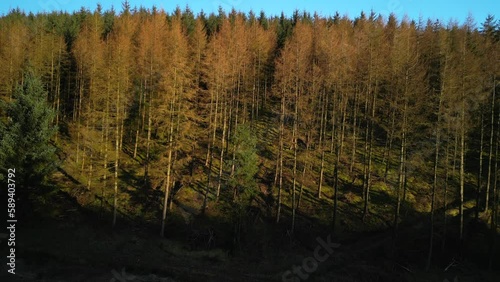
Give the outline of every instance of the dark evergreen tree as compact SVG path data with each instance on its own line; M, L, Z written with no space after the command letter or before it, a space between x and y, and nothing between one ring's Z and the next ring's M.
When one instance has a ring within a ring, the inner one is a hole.
M16 170L16 182L27 187L34 187L42 182L53 170L57 165L56 148L51 143L51 139L57 130L53 123L55 112L47 103L47 93L44 89L41 80L36 78L30 71L25 77L22 85L18 86L14 93L14 101L1 105L7 116L2 122L0 129L0 165L1 175L6 175L5 172L11 168Z
M255 194L257 183L255 177L258 171L258 162L259 160L256 147L257 142L255 134L252 131L248 125L239 125L236 129L236 131L232 141L235 149L235 170L229 182L234 189L235 201L240 203L240 205L247 205L251 199Z
M228 185L233 189L233 202L228 201L227 207L231 216L234 228L233 240L235 244L234 248L241 248L240 242L246 229L245 224L245 220L248 210L251 205L256 193L257 182L255 178L259 169L258 165L259 159L256 148L257 144L257 138L248 125L242 124L237 127L232 139L235 152L235 169L233 175L230 177Z

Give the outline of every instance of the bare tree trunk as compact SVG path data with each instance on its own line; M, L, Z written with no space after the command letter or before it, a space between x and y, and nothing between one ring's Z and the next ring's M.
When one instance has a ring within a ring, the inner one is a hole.
M174 69L174 89L173 96L171 101L170 110L170 115L169 122L170 122L168 146L167 169L165 183L165 190L163 207L162 216L162 222L160 234L161 237L164 237L164 235L166 220L170 190L171 179L172 163L173 163L172 159L174 140L173 141L174 129L174 115L176 98L177 80L177 69Z
M320 174L318 186L318 193L317 195L318 199L321 199L322 189L323 182L324 168L325 155L325 151L322 147L320 166Z
M297 204L297 209L299 209L303 193L303 189L305 185L304 184L306 172L307 165L306 161L303 166L302 177L301 176L300 190L298 199Z
M280 128L279 147L279 179L278 196L277 209L276 222L279 223L280 218L281 208L283 181L283 164L284 134L284 126L285 104L285 98L284 93L282 93L281 102Z
M273 186L271 187L275 188L278 182L279 176L279 155L280 151L278 154L278 157L276 158L275 171L273 183Z
M483 115L481 112L480 135L480 142L479 163L479 169L477 179L476 203L475 213L475 217L476 221L479 219L480 203L480 197L482 185L483 157L483 149L484 129L484 122Z
M394 233L396 238L398 234L398 227L400 215L401 203L401 191L404 187L405 177L405 173L406 167L405 169L406 139L406 119L407 101L404 102L403 116L403 120L400 150L399 173L397 191L397 200L395 213L394 224Z
M56 95L56 105L55 110L56 114L55 121L55 126L58 127L59 127L60 112L60 76L59 72L57 76ZM57 145L59 130L56 130L55 135L55 142Z
M123 135L124 129L124 118L122 118L120 122L121 123L120 126L120 132L119 149L121 151L123 151L123 141L124 133ZM122 116L125 117L125 113L123 112L122 111Z
M456 164L457 156L459 145L459 134L455 134L455 140L453 156L452 174L452 177L455 177L456 175Z
M117 197L118 199L118 176L119 156L119 140L120 139L116 138L115 143L115 160L114 181L114 191L113 212L113 221L112 226L114 227L116 224L117 210L118 202ZM117 126L116 133L118 136L118 128Z
M208 137L210 138L211 134L212 135L212 139L211 137L212 142L208 141L208 145L206 157L205 166L209 166L209 160L212 154L211 153L211 147L212 145L215 141L215 136L217 117L217 112L218 92L218 86L216 86L217 96L216 94L217 99L215 102L215 111L214 108L214 95L213 91L210 91L210 105L209 118L209 122ZM215 127L213 135L211 129ZM212 116L214 116L213 121L212 120Z
M394 136L395 126L395 112L397 111L392 111L392 118L390 134L388 139L388 143L386 149L385 167L384 178L384 182L387 182L388 172L390 168L391 162L391 157L392 145Z
M342 118L341 133L340 140L336 141L339 142L340 142L339 153L337 153L341 156L343 152L345 136L346 123L347 113L347 105L348 101L347 97L344 96L346 95L342 95Z
M362 191L363 195L364 205L363 219L364 219L366 215L366 211L365 210L367 207L367 195L366 191L367 191L366 187L367 177L368 172L367 171L367 166L368 162L367 160L369 141L369 132L370 128L369 121L369 114L368 114L370 106L369 103L369 89L365 95L364 115L364 119L365 123L364 128L365 132L364 133L363 160L363 176Z
M208 165L207 178L207 183L202 209L202 214L204 214L207 206L208 198L209 193L211 185L211 179L213 164L214 155L213 152L213 147L215 147L216 134L217 130L217 118L219 99L219 87L217 84L216 88L215 103L214 102L214 97L213 92L211 92L210 113L209 117L210 121L210 127L212 131L208 133L212 135L211 141L208 142L208 147L207 152L206 161L205 165ZM213 113L213 123L211 118Z
M90 192L91 188L93 172L93 153L91 150L89 161L89 169L87 183L87 188Z
M294 121L292 135L294 155L293 169L292 174L292 179L293 177L292 184L292 220L291 231L293 234L295 225L296 207L296 188L297 154L297 145L298 125L297 127L298 121L298 104L299 100L298 95L298 89L295 94L295 100Z
M498 163L500 162L498 157L500 142L498 141L500 138L500 112L498 112L497 129L497 136L495 144L495 163L494 172L495 174L493 182L493 209L491 213L491 221L490 225L492 241L491 239L490 253L489 268L491 271L493 264L493 260L494 262L496 252L495 251L497 243L498 229L498 211L499 197L500 197L498 189L500 185L498 185L499 176Z
M488 172L486 189L485 196L485 211L488 211L489 205L489 198L491 183L491 179L492 155L493 151L494 127L494 119L495 107L496 85L496 81L494 78L493 83L493 90L491 106L491 120L490 141L489 147L488 166Z
M462 92L462 103L461 115L460 138L460 205L459 209L460 217L460 226L459 237L461 242L463 242L463 229L464 225L463 221L464 217L464 193L465 171L465 114L465 96Z
M115 227L116 223L117 212L118 200L118 177L119 163L119 159L120 127L120 102L121 104L120 95L120 86L118 83L118 89L116 99L116 103L115 132L115 159L114 182L114 191L113 214L113 227Z
M334 203L333 212L332 233L335 234L336 228L336 224L338 216L338 205L339 183L339 178L338 173L341 155L340 146L338 138L338 134L337 133L337 138L335 146L335 157L334 178L334 186L333 205Z
M336 84L333 91L333 95L331 103L332 107L331 114L331 134L330 147L330 151L333 152L334 150L335 137L336 125L336 118L335 120L336 114L336 109L335 107L338 101L337 87ZM326 107L325 122L325 132L326 130L326 126L328 115L328 107L329 103L327 102L325 106ZM342 106L339 106L340 111ZM325 134L326 136L326 131Z
M213 160L213 155L211 155L209 159L209 162L207 176L207 183L204 195L203 205L202 206L201 213L204 214L205 214L206 206L207 208L208 197L211 185L212 164Z
M364 209L364 217L368 216L369 210L369 203L371 184L371 172L372 160L374 132L373 125L375 117L376 103L376 97L378 81L377 83L376 81L375 92L373 95L371 114L371 118L368 122L369 130L369 137L367 137L368 141L368 161L365 174L366 174L366 179L365 188L366 186Z
M77 110L75 110L77 123L77 142L76 147L77 145L76 154L76 164L80 163L79 162L80 151L81 143L81 133L80 131L82 115L82 106L83 86L83 74L81 69L80 72L80 78L78 79L79 83L79 88L78 103ZM75 101L75 105L77 104Z
M328 115L326 107L328 106L328 102L327 95L323 92L323 96L326 101L322 101L321 112L320 124L319 143L319 147L321 151L320 173L319 177L318 186L318 199L321 199L323 180L324 171L325 153L325 149L324 147L326 142L324 137L326 129ZM332 136L334 135L335 129L335 121L332 116ZM332 108L332 114L333 116L335 112ZM302 185L301 188L302 190Z
M432 191L431 205L430 218L430 236L429 249L426 267L426 271L429 271L432 259L433 252L434 236L434 214L436 198L437 183L438 177L439 152L440 140L440 132L441 114L442 96L443 90L442 88L439 97L438 116L435 130L436 130L435 152L434 167L434 171Z
M160 235L162 237L164 237L165 226L166 220L167 211L169 195L170 191L170 183L172 162L173 138L172 139L173 131L173 121L171 120L170 130L169 143L168 157L167 172L165 183L165 190L163 207L162 218L162 223Z
M152 98L152 94L154 93L150 93L149 97L148 114L147 138L146 143L146 156L144 172L144 181L148 181L149 165L150 157L150 153L152 125L152 117L151 108L153 103ZM146 96L147 91L145 94L145 99L146 101Z
M442 250L444 253L446 245L447 227L447 194L448 190L449 174L449 138L448 138L446 147L445 168L445 182L444 186L443 205L443 233Z
M235 118L234 127L234 131L236 131L237 126L238 128L239 107L240 88L238 82L236 101ZM231 178L234 174L235 170L236 157L237 145L235 144L233 148L232 161L230 176ZM236 201L237 191L237 187L234 187L233 192L233 201ZM244 110L244 115L242 116L245 116L246 110ZM250 122L253 123L253 121Z
M491 234L492 240L490 248L489 268L490 272L493 268L493 263L495 259L495 250L497 247L497 231L496 231L498 227L497 221L498 205L498 192L494 190L494 196L493 198L495 202L493 204L493 211L491 217L491 227L490 227L492 235Z
M498 113L497 132L497 138L495 148L495 162L494 171L493 200L493 204L492 209L490 226L492 239L491 240L490 252L489 265L489 270L492 271L493 262L495 258L495 251L497 243L498 214L499 196L498 185L499 175L498 177L499 172L498 167L499 159L498 161L499 151L500 127L500 112Z
M101 212L102 212L105 194L105 190L107 185L108 165L108 145L109 139L108 141L109 135L109 98L110 100L109 93L109 86L106 92L106 106L104 120L104 159L103 168L104 172L103 179L103 186L101 192Z
M354 100L353 119L353 125L352 146L351 159L349 171L352 172L353 170L356 154L357 128L357 100L358 94L357 87L356 87Z
M136 159L137 155L138 146L139 138L139 133L141 130L141 126L140 121L137 125L135 137L134 148L133 158ZM143 88L142 79L140 83L139 100L138 114L139 116L141 115L142 107Z
M224 101L224 107L223 124L223 128L221 142L220 163L219 169L218 182L216 196L216 201L220 200L219 199L221 186L222 182L222 178L224 161L224 155L226 143L227 123L227 101Z

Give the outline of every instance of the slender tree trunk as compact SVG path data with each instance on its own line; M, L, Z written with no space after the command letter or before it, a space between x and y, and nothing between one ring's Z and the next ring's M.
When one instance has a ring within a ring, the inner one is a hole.
M141 129L141 125L139 121L136 129L135 136L134 149L133 158L136 159L137 155L138 146L139 138L139 133ZM142 102L143 90L142 79L140 83L139 100L138 115L141 116L142 106Z
M445 181L444 185L443 206L443 235L442 248L442 252L446 251L445 250L446 245L447 227L447 197L449 178L449 140L447 140L446 150L445 163Z
M323 101L321 107L320 129L319 138L319 147L321 151L320 173L319 177L318 186L318 199L321 199L323 180L324 171L325 153L325 149L324 147L326 142L324 137L326 129L328 115L326 107L328 106L328 102L327 95L324 92L323 95L326 101ZM332 137L335 131L335 122L332 116ZM334 114L334 110L332 110L332 114Z
M291 231L293 234L295 225L296 209L296 186L297 158L297 138L298 137L294 136L294 161L292 175L293 180L292 181L292 218Z
M499 134L497 134L497 140L495 148L495 154L496 158L495 163L495 174L493 182L493 209L491 212L491 220L490 224L491 234L492 240L491 238L490 255L489 264L489 268L491 271L493 264L494 259L495 261L495 251L497 243L498 231L497 233L498 225L498 196L499 198L498 191L498 149L499 145L498 138L500 137L500 112L498 115L498 127L497 131Z
M120 132L120 105L121 101L120 92L120 84L118 84L118 89L116 99L116 106L115 129L115 159L114 182L114 191L113 214L113 227L115 227L116 223L117 212L118 200L118 181L119 159L119 154Z
M57 75L56 96L56 105L55 109L56 113L55 121L55 125L57 128L59 127L60 113L60 88L61 82L60 73L60 64L59 62L58 70L59 70ZM59 129L58 129L55 134L55 143L57 144L58 139Z
M463 242L464 212L464 199L465 165L465 96L466 95L462 94L462 105L461 114L460 137L460 206L459 210L460 216L460 226L459 237L461 242Z
M171 186L172 188L170 189L168 210L172 212L173 206L173 202L175 194L174 193L173 189L175 188L176 180L174 176L172 176ZM180 131L181 115L181 102L180 98L177 104L177 108L176 129L174 130L177 135L178 135ZM173 158L171 162L171 174L175 174L174 166L175 168L175 162L177 159L178 151L179 150L175 149ZM177 148L178 143L178 139L172 137L173 139L173 143L172 143L175 148ZM191 155L194 155L194 149L195 148L191 147ZM192 172L191 175L192 177ZM177 192L179 191L174 191Z
M143 132L146 124L147 104L147 90L148 92L147 85L147 79L145 78L143 82L141 79L141 92L143 97L142 99L143 107L142 114L141 118L140 131Z
M499 176L498 164L499 162L498 157L499 151L500 127L500 112L498 113L497 132L497 139L495 143L495 159L494 174L493 197L493 201L490 226L492 239L491 240L490 252L489 265L489 269L492 270L493 263L495 259L495 251L497 247L497 238L498 234L497 230L498 226L498 209L499 201L498 180Z
M405 172L406 168L405 169L406 139L406 119L407 101L404 102L403 117L403 122L401 136L400 154L399 159L400 157L399 166L399 173L397 189L397 200L395 213L394 224L394 230L395 238L397 238L398 232L398 227L400 215L401 203L401 190L404 189L405 176Z
M121 117L120 124L121 122L120 127L120 133L119 146L119 150L122 151L123 151L123 141L124 133L123 135L124 131L124 118L122 118ZM123 113L122 111L122 116L124 117L125 115L124 111Z
M368 122L369 130L368 145L368 161L366 169L366 193L365 191L366 196L364 206L364 218L369 214L369 204L371 184L371 172L373 148L374 131L373 126L374 121L375 117L376 105L376 97L378 82L376 82L375 91L373 95L371 106L372 106L371 113L371 117Z
M429 271L432 259L434 242L434 214L436 198L437 183L438 177L439 152L440 140L440 133L441 113L442 97L443 89L442 89L439 96L438 116L436 126L436 132L435 137L436 135L435 147L434 172L433 181L431 201L430 222L430 236L429 249L426 267L426 271Z
M339 177L338 173L341 155L339 140L338 136L336 142L335 147L335 156L334 177L334 185L333 206L333 216L332 229L332 233L335 234L336 229L336 225L338 217L338 206L339 184Z
M76 154L76 164L79 164L80 151L81 143L81 131L80 126L81 128L82 110L82 106L83 86L83 74L81 69L80 71L80 78L78 79L79 83L78 82L79 86L78 103L77 110L75 111L76 115L77 125L77 142L76 147L77 145Z
M341 156L343 152L345 136L346 123L347 113L347 107L348 101L347 97L344 96L346 95L342 95L342 118L341 131L341 135L338 141L336 142L340 142L339 155Z
M483 150L484 128L484 122L483 115L481 112L480 133L480 142L479 163L479 169L477 179L476 203L475 213L475 217L476 221L479 219L480 203L480 197L482 185L483 157Z
M100 217L101 218L103 214L104 210L104 206L105 190L107 186L107 181L108 167L107 169L108 153L107 144L105 144L104 154L103 171L103 182L101 188L100 210L99 218ZM105 142L104 140L105 140L104 136L105 134L103 130L103 132L102 141Z
M165 190L163 207L162 218L162 223L160 235L162 237L164 237L164 235L166 219L168 204L169 195L170 191L171 171L172 164L173 140L172 135L173 137L173 120L171 120L170 130L169 137L169 146L167 163L167 170L165 184Z
M227 123L227 101L224 101L224 108L223 123L223 127L221 143L220 162L219 170L218 181L216 196L216 201L220 200L219 199L221 186L222 182L222 178L224 161L224 156L226 144Z
M153 107L154 101L153 97L155 89L153 82L153 67L154 61L153 54L152 52L150 57L149 80L149 90L146 84L145 87L149 92L148 116L147 138L146 147L146 159L145 164L144 181L147 183L148 179L150 156L151 139L152 127L152 113L151 108ZM147 91L145 94L145 102L146 100L146 95ZM144 81L147 82L147 80Z
M358 94L357 87L356 87L354 100L353 113L353 125L352 123L353 128L352 143L351 160L349 170L352 174L354 165L356 155L356 151L357 131L357 100Z
M213 157L213 152L210 154L212 154L209 159L208 171L207 174L207 183L204 195L203 205L202 206L201 213L204 214L207 206L209 191L210 193L212 169Z
M388 140L388 146L386 150L387 153L386 154L387 156L385 160L385 167L384 178L384 182L387 182L388 173L391 165L391 154L393 141L395 128L395 112L397 111L392 111L392 117L390 133Z
M338 100L337 95L338 97L337 88L336 84L333 91L333 95L331 103L332 107L331 114L331 132L330 151L333 152L334 150L335 136L336 126L336 122L335 118L336 116L336 112L335 114L336 109L335 107ZM325 106L326 110L325 119L325 132L326 130L326 124L328 116L328 107L329 103L327 102ZM339 106L339 111L341 108L341 106Z
M295 225L296 207L296 189L297 155L297 147L298 137L297 139L298 131L298 125L297 127L298 121L298 104L299 100L298 95L298 91L296 91L295 96L295 101L294 120L292 136L293 141L294 159L292 175L293 180L292 181L292 220L291 231L293 234Z
M275 173L274 175L273 186L271 187L275 188L277 185L279 177L279 154L282 152L278 152L278 155L276 159L275 168Z
M403 184L404 178L403 180L404 166L404 142L402 139L401 143L400 150L399 173L397 189L396 194L397 192L397 200L395 212L394 227L394 232L397 237L399 219L400 215L401 197L401 192Z
M320 174L318 186L318 193L317 195L318 199L321 199L322 189L323 181L324 169L325 155L325 151L322 147L321 155L320 168Z
M146 143L146 156L144 174L144 181L147 182L148 180L149 167L150 155L151 138L152 128L152 114L151 110L153 102L152 99L152 94L154 93L150 93L149 97L148 114L147 138Z
M370 124L369 123L369 107L370 109L369 100L369 95L370 90L369 89L365 95L364 118L365 123L364 128L365 132L364 133L364 137L363 160L363 179L362 188L364 204L363 213L363 218L365 218L366 214L366 209L368 204L367 201L367 190L366 186L367 182L367 177L368 171L367 173L368 159L368 153Z
M407 141L408 119L408 101L409 79L410 75L409 73L409 69L406 69L405 77L404 98L404 102L403 125L403 136L402 141L404 145L403 152L403 176L402 174L403 180L403 197L402 199L403 207L405 207L407 191L407 167L406 163L407 157Z
M491 118L490 139L488 161L488 171L486 187L485 196L485 211L488 211L489 205L489 198L491 183L491 178L492 170L491 172L492 164L493 146L494 146L493 142L494 136L494 123L495 107L496 85L496 81L494 78L493 83L493 89L491 107Z
M281 102L280 128L279 147L279 177L278 196L277 209L276 222L279 223L280 218L281 208L283 181L283 160L284 138L284 126L285 104L285 98L284 93L282 93Z
M210 113L209 117L210 121L210 127L212 130L208 135L212 135L211 139L208 143L207 156L205 165L208 165L207 178L207 183L202 209L202 214L204 214L207 206L208 198L209 193L211 185L211 179L213 164L214 155L213 152L213 148L215 145L216 136L217 128L217 118L219 99L219 87L217 84L216 89L216 93L214 98L213 92L211 92L210 107ZM212 114L213 116L213 123L212 120Z
M208 115L208 138L210 139L211 131L212 125L213 127L212 118L212 114L214 106L214 96L213 91L210 91L210 111ZM205 159L205 166L208 166L209 161L211 154L210 155L211 150L211 146L212 142L211 143L209 139L207 146L207 156ZM215 116L215 121L217 117L217 113Z
M105 190L107 185L108 165L108 145L109 139L108 141L109 135L109 98L110 100L109 93L109 87L108 85L108 89L106 92L106 105L104 119L104 139L104 158L103 169L104 173L103 178L103 185L101 193L101 212L102 212L105 194Z
M176 96L177 82L177 69L174 69L174 91L170 107L170 117L169 121L170 123L168 145L168 149L167 168L165 184L165 190L163 207L162 218L162 222L160 234L161 237L164 237L165 226L168 206L168 202L170 193L171 175L173 161L172 160L173 148L174 142L173 138L174 132L174 116Z
M238 126L239 109L239 105L240 89L238 84L237 90L236 105L235 113L234 132ZM233 177L235 170L236 157L237 145L235 144L233 148L231 171L230 174L230 178ZM237 187L234 187L233 192L233 201L236 201L237 189ZM246 109L242 112L246 113ZM251 123L253 122L252 120Z
M459 134L455 134L455 140L453 156L452 174L452 177L456 177L456 167L457 155L459 148Z
M302 199L304 184L306 172L307 165L306 161L303 166L302 177L301 175L300 190L299 195L297 203L297 209L301 208L300 207L300 204Z
M256 71L255 61L254 59L252 66L252 79L253 77L252 86L252 94L251 113L251 119L250 121L252 126L257 115L256 113L256 109L259 107L257 106L256 108L256 104L258 105L258 101L256 96L258 96L258 91L256 95L257 79L258 81ZM260 60L259 63L260 65Z

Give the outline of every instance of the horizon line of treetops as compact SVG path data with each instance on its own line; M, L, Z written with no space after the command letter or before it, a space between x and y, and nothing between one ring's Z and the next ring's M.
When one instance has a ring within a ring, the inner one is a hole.
M307 183L321 200L324 186L332 187L335 218L340 194L339 174L362 180L363 214L370 214L370 192L375 181L383 181L395 188L394 221L396 227L400 217L400 207L413 183L407 180L413 174L429 180L426 186L412 188L416 191L425 190L430 205L425 207L432 215L437 207L447 208L456 198L460 217L459 237L463 237L464 200L474 198L477 212L497 207L500 113L498 94L500 24L490 15L478 29L470 16L462 26L452 22L446 26L437 21L416 22L389 16L387 20L373 13L352 19L338 15L328 18L297 12L289 18L231 12L196 16L188 9L177 9L171 14L156 10L133 9L125 2L122 12L83 9L74 13L25 14L16 10L0 18L0 98L10 100L15 87L22 82L24 72L28 67L42 80L48 93L47 100L56 112L54 123L61 128L55 138L56 144L63 134L72 140L73 154L66 159L79 173L78 178L89 189L106 189L107 182L112 181L115 212L122 179L121 154L127 153L140 164L142 177L148 185L165 191L163 207L175 193L176 183L193 183L204 175L205 199L212 193L217 199L226 192L236 202L248 187L233 179L238 176L235 159L238 153L234 140L238 125L249 125L259 138L256 146L261 159L269 159L259 170L258 183L268 184L279 222L283 197L290 197L293 223L300 198L297 190ZM491 222L498 222L493 211Z
M393 12L386 16L376 13L373 9L368 12L361 10L359 16L350 17L347 12L341 15L338 10L332 15L326 16L314 11L313 14L305 9L303 10L295 9L291 16L286 16L284 10L280 14L266 15L265 9L261 9L257 15L253 9L249 10L247 13L237 10L233 7L230 12L226 13L221 5L219 5L217 13L213 12L207 13L202 9L196 14L187 4L183 11L178 4L173 12L169 13L163 8L158 8L155 4L150 8L141 5L132 7L128 1L123 1L121 13L117 13L113 5L109 10L104 10L101 4L97 2L95 12L110 16L119 16L124 13L139 14L152 14L161 13L167 16L184 14L196 18L208 19L206 17L221 17L222 15L229 16L229 14L241 16L245 20L256 20L260 23L271 20L280 19L287 19L295 21L299 19L306 19L312 22L318 19L325 19L330 23L334 23L341 19L351 19L355 22L363 18L375 19L387 22L390 21L397 21L397 16ZM89 14L92 12L87 8L83 6L79 10L71 12L62 10L40 11L27 13L19 7L13 8L6 14L1 14L0 17L12 16L12 15L33 17L41 15L52 15ZM419 26L423 26L425 17L421 16L416 20L405 14L401 19ZM459 20L451 17L448 20L447 26L460 25ZM426 18L427 24L432 22L436 25L441 25L444 23L439 19L434 19L430 18ZM467 24L473 22L473 14L469 13L463 24ZM494 18L494 14L488 14L486 21L490 18Z

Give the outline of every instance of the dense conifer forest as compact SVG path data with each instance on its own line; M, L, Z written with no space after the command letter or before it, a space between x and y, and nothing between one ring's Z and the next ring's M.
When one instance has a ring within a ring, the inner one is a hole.
M155 8L133 8L126 1L120 11L102 9L34 14L13 10L0 18L0 149L0 165L5 188L9 169L16 169L18 230L17 235L17 279L32 281L106 281L127 272L135 281L345 281L495 281L500 277L499 204L500 168L500 22L491 16L483 20L470 17L463 23L379 16L372 12L350 18L337 13L332 18L297 10L291 17L221 10L216 14L195 13L188 8L167 11ZM326 260L307 261L322 242L339 243Z

